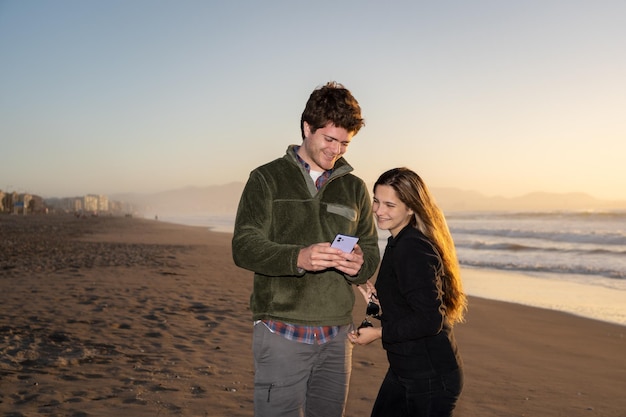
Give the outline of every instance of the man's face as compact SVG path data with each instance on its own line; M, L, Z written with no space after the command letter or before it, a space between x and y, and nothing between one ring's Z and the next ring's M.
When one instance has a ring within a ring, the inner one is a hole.
M305 138L298 152L301 158L309 164L314 171L325 171L333 168L337 160L346 152L353 135L343 128L337 127L331 123L322 128L318 129L313 133L308 123L304 122L304 132Z

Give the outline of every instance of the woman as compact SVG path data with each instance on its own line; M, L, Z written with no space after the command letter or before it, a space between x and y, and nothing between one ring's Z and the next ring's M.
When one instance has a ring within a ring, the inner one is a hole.
M369 281L365 287L359 287L367 301L378 302L382 310L381 327L363 327L349 336L353 343L364 345L380 338L387 353L389 368L379 391L371 416L451 416L463 386L462 364L452 330L454 324L463 320L467 302L462 286L454 244L442 212L436 205L425 184L417 174L406 168L396 168L383 173L374 185L373 208L378 227L391 233L374 287Z

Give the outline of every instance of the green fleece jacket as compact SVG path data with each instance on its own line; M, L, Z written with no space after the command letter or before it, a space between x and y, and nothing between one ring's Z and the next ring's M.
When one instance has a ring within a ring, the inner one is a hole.
M354 294L351 284L362 284L374 274L379 262L380 254L369 194L363 181L350 173L353 169L343 158L339 159L328 182L318 192L311 177L297 160L293 145L287 149L286 155L252 171L241 197L236 218L232 246L233 259L236 265L254 272L254 284L250 302L253 320L271 319L301 325L344 325L352 322ZM298 273L297 258L301 249L315 243L332 241L337 233L358 236L360 246L364 253L364 264L357 276L348 276L334 269L317 272Z

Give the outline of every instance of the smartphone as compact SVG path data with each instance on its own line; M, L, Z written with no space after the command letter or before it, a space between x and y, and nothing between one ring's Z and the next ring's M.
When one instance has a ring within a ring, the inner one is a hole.
M344 252L351 253L359 239L358 237L350 236L341 234L337 234L332 243L331 247L340 249Z

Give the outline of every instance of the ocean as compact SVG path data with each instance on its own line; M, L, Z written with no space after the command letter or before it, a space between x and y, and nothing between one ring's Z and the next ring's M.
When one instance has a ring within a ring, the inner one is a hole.
M467 294L563 311L595 319L626 325L626 211L620 212L558 212L540 213L518 212L457 212L445 214L456 246L458 258L463 270L468 272L464 282ZM235 214L218 216L165 216L159 220L195 226L205 226L215 231L232 233ZM379 246L383 251L389 233L382 230L379 234Z
M511 270L537 274L550 273L562 279L581 281L591 284L600 282L604 285L626 290L626 213L600 213L586 212L584 213L466 213L447 216L448 224L454 239L460 263L464 266L502 270Z

